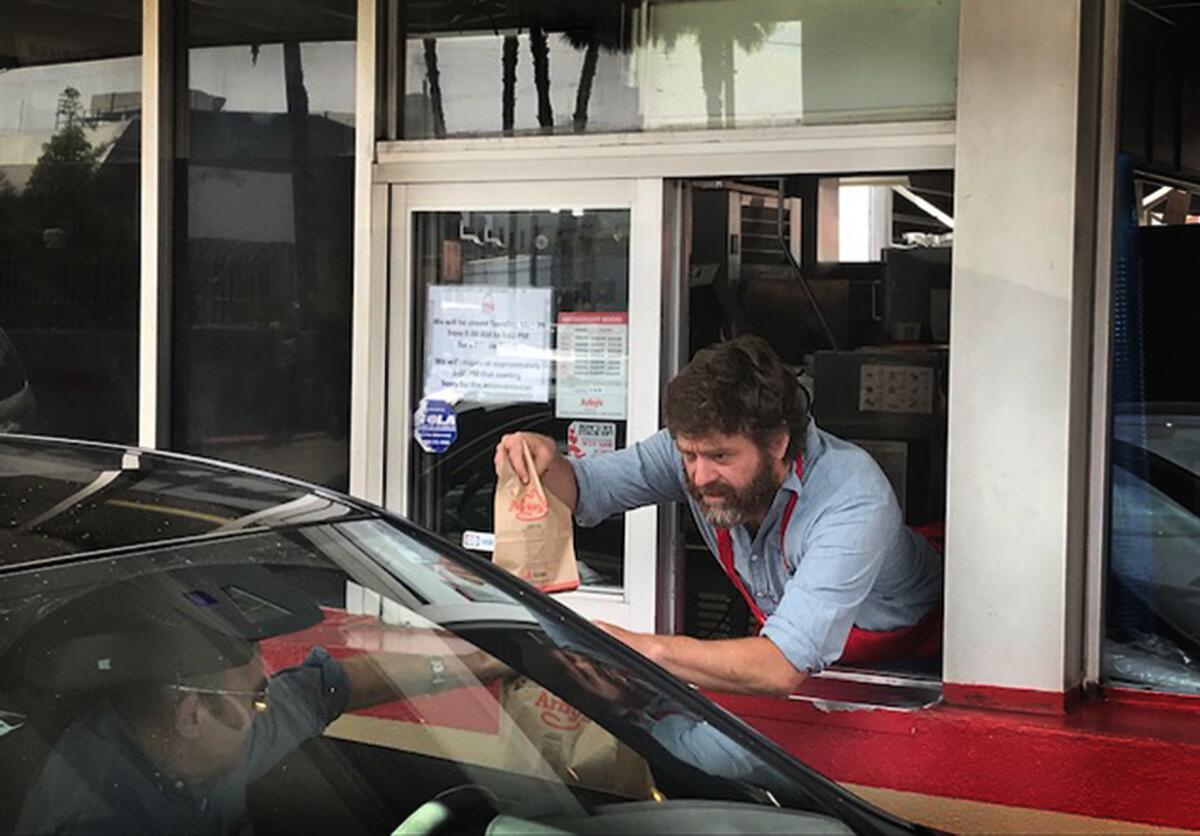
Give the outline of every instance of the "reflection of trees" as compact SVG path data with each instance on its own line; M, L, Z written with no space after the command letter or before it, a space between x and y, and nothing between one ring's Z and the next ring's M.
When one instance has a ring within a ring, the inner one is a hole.
M87 138L79 91L69 86L60 95L57 112L58 129L44 145L25 189L23 200L28 217L41 229L58 228L77 239L84 237L99 211L94 192L96 170L105 149L94 147Z
M61 281L73 283L78 276L111 276L116 284L89 283L87 292L63 293L72 305L57 305L55 317L91 319L91 312L103 310L108 317L113 295L120 295L125 287L116 279L136 263L138 235L136 166L120 166L110 153L110 146L92 143L78 91L68 86L60 95L57 110L57 129L43 146L23 190L19 191L0 174L0 279L5 283L5 308L10 317L23 316L33 322L42 319L28 310ZM136 148L137 132L135 122L113 143Z
M38 417L32 431L128 441L136 429L136 340L138 277L138 121L106 124L112 143L99 143L76 90L68 86L58 97L56 130L43 145L21 189L0 178L0 323L24 362L29 384L38 400Z
M486 0L451 0L439 6L432 16L413 25L412 33L454 30L461 32L504 31L501 53L502 99L501 103L502 131L510 135L515 127L517 69L520 45L520 33L527 31L537 100L536 114L540 133L554 132L554 112L551 93L550 38L551 33L562 33L569 44L584 53L572 124L577 132L586 129L588 108L600 51L618 52L630 48L629 24L642 0L596 0L588 4L573 0L549 0L529 6ZM445 137L444 97L437 57L437 38L426 34L422 39L426 79L432 119L431 132L434 137Z
M502 78L503 82L502 97L502 129L505 134L511 134L514 128L515 120L515 95L516 69L519 52L519 38L515 35L506 35L503 42L502 55Z
M538 99L537 116L540 129L544 133L552 133L554 128L553 112L550 97L549 47L546 32L541 26L530 26L530 48L533 62L535 85Z
M546 0L531 4L517 4L507 0L450 0L441 4L424 6L410 23L410 32L422 40L433 137L447 136L442 75L438 66L437 32L504 32L500 56L502 84L501 100L502 132L510 135L515 128L517 66L521 33L527 33L537 99L537 124L541 133L554 132L549 39L552 34L560 34L565 42L583 54L571 127L576 133L587 131L592 93L601 53L630 53L645 41L671 52L683 37L694 38L698 48L708 127L733 127L737 117L735 51L751 52L761 48L776 28L776 22L764 19L762 4L747 5L736 1L696 3L663 3L650 0ZM639 17L649 25L637 38L635 22Z
M0 248L7 247L17 236L17 225L21 214L20 207L21 202L20 197L15 188L0 171Z
M755 51L765 43L776 27L773 22L761 22L743 18L724 17L718 18L699 16L687 19L671 16L667 25L661 25L661 15L659 24L651 27L650 37L668 51L672 51L682 36L692 36L697 40L700 56L702 85L704 89L708 128L735 127L736 114L734 49L738 47L747 52Z
M443 139L446 135L446 130L443 97L440 80L440 72L438 66L437 43L435 38L428 37L423 39L424 58L431 102L433 122L433 133L435 137Z
M611 54L630 50L632 40L626 27L606 25L604 14L619 21L633 18L632 14L641 3L636 0L617 0L607 5L615 8L605 9L603 3L589 8L594 17L577 19L566 26L563 37L573 48L584 52L584 60L581 68L573 117L573 130L577 133L586 132L590 99L601 50Z

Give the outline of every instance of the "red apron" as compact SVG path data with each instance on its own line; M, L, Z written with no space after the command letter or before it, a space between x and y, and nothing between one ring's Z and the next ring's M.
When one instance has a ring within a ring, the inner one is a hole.
M868 631L855 626L851 629L839 661L852 664L872 664L890 659L934 656L941 650L942 624L942 605L933 608L914 625L888 631ZM767 618L746 587L735 569L733 544L728 529L717 529L717 536L720 565L731 582L745 600L760 630ZM926 538L940 553L944 549L944 526L940 522L914 528L915 532ZM792 493L785 508L781 525L781 552L786 555L786 532L799 495ZM801 479L803 472L802 461L798 458L795 466L797 478Z

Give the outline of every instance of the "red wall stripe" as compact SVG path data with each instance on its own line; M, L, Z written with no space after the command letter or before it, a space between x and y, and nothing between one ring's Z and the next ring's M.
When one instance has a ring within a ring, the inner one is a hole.
M815 769L838 781L938 796L1172 827L1200 829L1200 726L1192 712L1157 710L1097 700L1056 716L1002 712L944 706L913 712L878 710L825 712L804 701L710 695Z

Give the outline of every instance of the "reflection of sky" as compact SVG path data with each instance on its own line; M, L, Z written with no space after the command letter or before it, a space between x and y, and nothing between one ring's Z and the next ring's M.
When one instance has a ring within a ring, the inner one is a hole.
M55 116L60 95L66 87L73 87L80 91L83 107L89 108L93 94L120 92L133 92L141 90L141 59L137 56L9 70L0 74L0 134L52 132L55 127Z
M192 50L189 62L191 88L225 99L224 111L277 113L286 112L285 76L282 44L261 45L256 61L249 46L218 47ZM355 45L349 41L302 44L301 51L305 87L308 95L310 112L352 113L354 109L354 77Z
M84 108L90 108L93 94L141 91L141 56L129 57L16 69L0 73L0 134L51 132L55 127L55 114L61 93L68 85L79 90ZM190 88L228 99L223 110L276 113L286 111L282 45L263 45L254 63L249 45L192 50L190 61ZM352 42L303 43L301 53L310 112L352 113L354 109L354 46Z
M737 42L732 46L734 109L725 113L726 118L765 123L799 120L803 115L802 20L779 20L773 24L768 37L750 49ZM684 32L670 49L661 44L651 44L642 57L644 110L647 127L664 127L675 125L704 124L707 119L707 95L702 72L701 37L687 31L689 22L696 16L695 4L665 4L656 8L657 27ZM711 31L721 31L723 24L732 29L745 28L742 3L703 3Z
M445 35L438 37L436 47L447 132L452 135L495 132L500 128L503 96L502 60L504 37L487 34ZM588 110L590 129L620 129L635 125L637 108L636 92L630 85L623 57L602 51L598 57ZM548 40L549 93L556 124L570 124L574 111L585 52L572 47L560 34L551 34ZM520 35L514 83L514 124L519 130L537 126L537 94L528 35ZM406 84L408 94L428 94L429 84L423 42L411 38L406 47Z

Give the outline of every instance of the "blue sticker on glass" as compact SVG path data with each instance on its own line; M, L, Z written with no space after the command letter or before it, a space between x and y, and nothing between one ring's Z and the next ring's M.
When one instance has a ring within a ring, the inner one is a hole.
M204 607L216 605L219 600L204 590L193 590L184 593L184 597L193 604Z
M423 400L414 414L414 435L419 445L427 452L436 454L445 452L457 439L457 416L451 404L445 401L428 399Z

